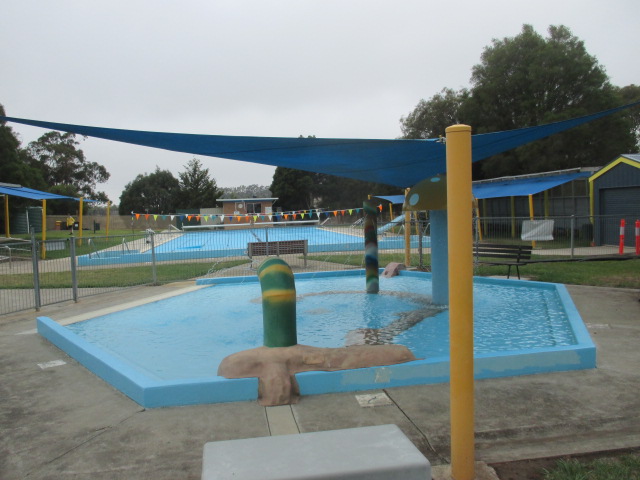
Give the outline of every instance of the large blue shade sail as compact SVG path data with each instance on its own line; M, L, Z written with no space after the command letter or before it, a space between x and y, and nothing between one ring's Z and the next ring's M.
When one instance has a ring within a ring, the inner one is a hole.
M67 124L0 116L0 120L73 133L93 137L180 152L297 169L374 182L401 187L409 187L424 179L446 171L446 158L445 145L436 139L424 140L407 140L302 138L229 136L154 132L106 128ZM581 117L540 126L472 136L473 162L478 161L525 144L612 114L640 103L631 104Z
M496 198L503 197L533 195L563 184L579 178L588 178L593 172L575 172L573 173L542 177L521 179L514 179L476 184L472 185L473 195L478 199Z

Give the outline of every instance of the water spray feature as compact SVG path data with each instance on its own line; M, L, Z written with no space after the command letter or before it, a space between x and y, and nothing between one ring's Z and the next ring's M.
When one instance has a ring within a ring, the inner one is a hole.
M356 345L338 348L323 348L297 344L296 327L296 294L293 274L288 264L279 258L268 258L257 268L262 292L264 336L264 346L235 353L223 359L218 369L218 375L228 378L258 378L258 400L261 405L272 406L296 403L301 395L295 373L313 371L332 371L398 364L417 360L406 346L389 344L379 345Z

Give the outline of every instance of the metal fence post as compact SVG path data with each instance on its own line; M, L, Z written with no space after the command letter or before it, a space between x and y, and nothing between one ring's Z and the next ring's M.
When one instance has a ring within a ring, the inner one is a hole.
M37 243L35 238L35 234L32 230L31 235L31 242L32 264L33 277L34 287L34 292L35 308L38 312L41 308L41 301L39 277L38 252Z
M573 258L574 256L574 250L575 224L575 215L572 215L571 217L570 230L571 228L570 235L570 252L571 250L570 257Z
M157 284L157 269L155 251L155 243L154 238L155 232L149 232L150 243L151 247L152 270L152 282L154 285Z
M74 302L78 303L78 290L77 271L76 267L77 263L76 257L75 240L72 238L69 239L70 264L71 277L72 285L72 295Z
M423 224L422 219L417 219L418 230L419 234L418 239L418 244L419 264L418 262L419 267L423 267Z

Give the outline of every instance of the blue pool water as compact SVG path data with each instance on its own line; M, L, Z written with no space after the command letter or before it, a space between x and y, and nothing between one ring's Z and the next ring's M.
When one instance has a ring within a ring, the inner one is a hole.
M38 333L145 408L253 400L259 395L257 378L227 379L217 376L217 366L226 355L262 345L262 315L260 286L256 277L200 279L197 283L209 287L70 325L65 327L46 317L37 318ZM322 347L335 347L363 343L400 343L411 349L419 360L396 365L330 372L305 372L296 375L301 395L309 395L445 382L449 381L449 351L448 310L430 305L431 274L402 271L399 277L381 278L381 295L365 294L364 270L296 274L299 343ZM478 379L592 368L596 365L595 347L564 285L524 281L476 278L474 282L474 376Z
M300 227L285 227L241 228L225 230L188 232L175 239L158 246L157 251L161 253L178 251L197 248L208 250L231 249L246 249L248 242L258 242L307 239L309 246L328 244L356 244L363 249L363 239L359 236L346 234L311 226L302 226Z
M69 329L90 343L96 344L148 374L164 380L207 377L215 373L220 362L226 355L263 345L261 290L258 282L246 282L241 284L226 283L212 286L190 293L70 325ZM364 294L364 278L357 276L335 278L305 278L296 280L298 341L302 344L320 347L341 347L347 343L364 343L362 329L383 329L395 321L399 329L381 341L406 345L419 358L446 356L449 350L448 310L430 305L431 277L400 276L381 280L381 295ZM575 339L561 302L553 289L528 288L520 283L504 286L479 282L474 287L475 323L475 353L479 354L574 344ZM412 313L418 317L403 327L402 318Z
M308 240L308 253L364 251L364 239L354 229L353 234L336 231L316 226L294 227L259 227L209 231L191 231L179 235L173 239L155 246L155 258L156 262L196 259L216 259L228 257L247 256L247 243L254 242L289 240ZM152 261L150 249L140 251L131 248L125 251L110 249L78 257L78 265L83 266L91 266L148 262ZM405 249L405 240L403 236L386 236L378 238L379 249ZM430 247L430 238L425 236L421 239L416 235L410 235L410 246L416 249L421 243L424 248Z

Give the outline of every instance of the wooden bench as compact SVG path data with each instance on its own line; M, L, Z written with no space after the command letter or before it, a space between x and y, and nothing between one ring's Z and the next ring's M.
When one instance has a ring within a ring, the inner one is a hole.
M308 240L284 240L264 242L249 242L247 245L247 253L249 258L251 259L255 256L265 256L274 255L278 256L286 254L304 254L304 266L307 267Z
M477 263L487 265L503 265L508 266L508 271L507 278L510 278L511 267L515 266L519 280L520 278L519 266L528 264L531 258L532 248L530 245L485 244L474 244L473 250L473 254Z

